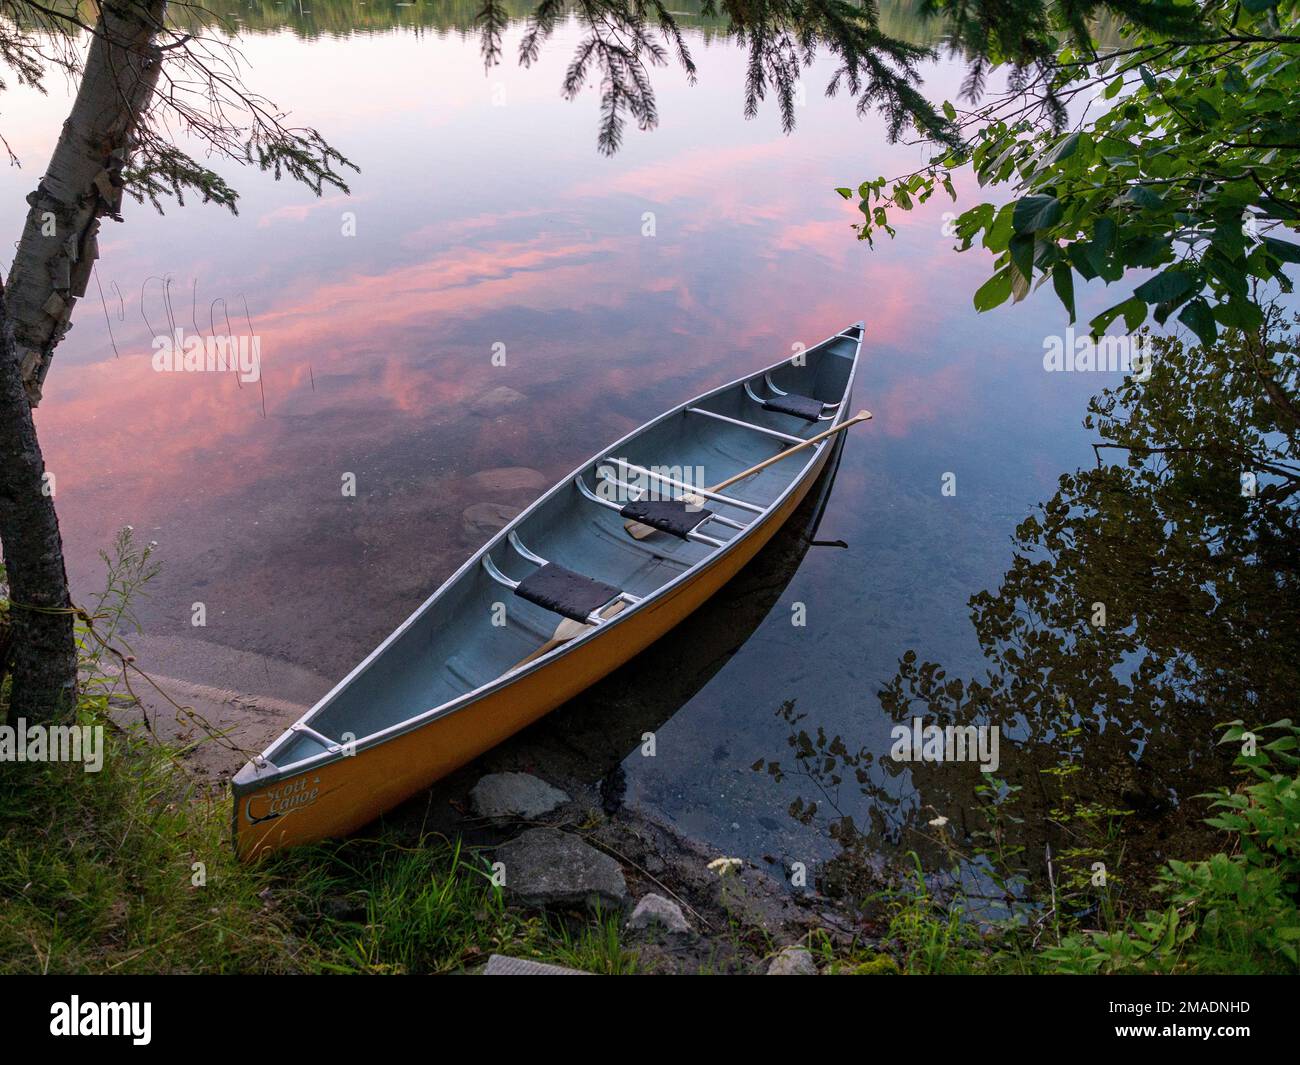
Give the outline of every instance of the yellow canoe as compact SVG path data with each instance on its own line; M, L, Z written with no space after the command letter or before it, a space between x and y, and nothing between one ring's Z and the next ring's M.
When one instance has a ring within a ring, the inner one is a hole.
M674 627L739 571L789 518L820 474L839 437L832 435L733 483L735 476L851 420L848 409L864 333L861 321L789 359L697 397L650 421L576 469L501 530L323 699L234 777L233 834L238 855L247 859L280 848L351 833L530 724L612 671Z

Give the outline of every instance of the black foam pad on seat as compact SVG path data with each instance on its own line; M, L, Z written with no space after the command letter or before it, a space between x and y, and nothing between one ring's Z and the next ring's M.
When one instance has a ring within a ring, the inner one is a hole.
M546 563L522 580L515 590L515 594L544 608L576 621L585 621L592 612L620 595L620 589L577 573L555 563Z
M792 393L784 396L774 396L765 400L763 404L764 409L770 410L799 417L811 422L820 420L824 406L822 402L802 395Z
M711 511L680 500L639 500L626 503L619 512L622 516L686 540L689 533L712 515Z

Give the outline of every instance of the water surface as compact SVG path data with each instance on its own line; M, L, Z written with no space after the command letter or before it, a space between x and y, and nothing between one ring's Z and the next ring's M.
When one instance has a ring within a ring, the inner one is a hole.
M1062 309L1044 293L1015 308L977 316L970 299L990 265L982 253L955 254L944 216L980 193L960 184L961 205L936 200L899 220L898 238L869 251L850 231L855 212L832 188L916 167L920 148L887 144L881 123L821 94L829 64L811 70L795 133L783 135L775 110L742 120L743 54L708 25L687 25L700 73L694 88L673 68L657 71L661 128L630 133L614 158L596 153L597 97L563 102L558 88L577 30L563 27L531 71L508 62L485 75L464 5L307 5L242 7L250 83L323 132L361 168L348 195L313 196L260 174L221 168L242 192L239 217L195 204L159 216L135 204L103 234L98 275L54 363L38 415L79 597L100 582L98 552L124 523L156 542L165 570L139 612L148 631L260 652L339 678L434 589L483 538L462 519L471 503L526 504L535 488L493 489L482 470L534 469L547 484L660 410L864 319L868 328L855 400L876 418L851 434L811 543L796 536L765 561L752 590L707 611L653 655L652 669L688 675L673 697L648 693L640 720L635 689L606 687L561 713L595 736L606 708L619 704L620 796L729 854L818 862L839 850L826 829L840 813L852 815L882 854L908 844L902 820L970 801L969 780L920 795L910 777L890 778L895 803L845 785L811 817L791 816L790 803L826 786L807 774L755 772L756 762L789 759L792 703L804 724L880 754L894 722L878 697L912 647L964 674L984 661L966 603L1011 565L1010 531L1068 472L1093 460L1080 420L1087 397L1116 379L1042 371L1043 337L1065 329ZM154 373L150 338L172 327L224 331L227 312L233 329L262 337L263 382L240 385L232 375ZM57 133L67 99L11 92L12 142L25 168L0 173L10 232ZM961 65L943 60L926 69L929 93L954 97ZM484 414L475 403L504 386L522 398ZM890 25L923 36L925 28L894 6ZM1081 299L1081 321L1111 301L1091 290ZM641 757L638 736L656 731L657 757ZM206 604L206 628L190 625L195 602ZM609 773L609 754L592 755L592 774ZM346 474L356 475L355 499L340 491Z

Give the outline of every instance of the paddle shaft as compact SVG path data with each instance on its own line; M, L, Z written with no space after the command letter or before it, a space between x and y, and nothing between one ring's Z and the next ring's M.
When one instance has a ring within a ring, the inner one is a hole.
M785 450L723 481L707 490L715 493L754 474L771 465L795 453L812 446L842 431L859 422L871 419L873 415L865 409L858 412L858 414L838 425Z
M861 421L869 420L872 416L870 412L864 409L853 417L836 426L785 450L735 475L705 491L716 493L725 488L752 475L773 464L780 461L797 452L815 445L829 437L844 430ZM635 539L642 540L656 531L653 527L630 519L625 524L625 529ZM704 497L687 491L679 498L691 505L702 507L707 502Z
M871 413L865 409L838 425L785 450L731 477L706 491L717 492L754 474L794 453L813 446L859 422L871 419ZM565 618L558 626L552 638L520 661L512 669L516 669L544 655L556 647L573 639L591 626ZM624 603L620 601L601 614L606 618L611 618L623 609ZM645 529L646 533L654 531L651 527L630 521L627 525L630 532L634 526ZM695 500L702 504L704 498L687 494L685 498Z

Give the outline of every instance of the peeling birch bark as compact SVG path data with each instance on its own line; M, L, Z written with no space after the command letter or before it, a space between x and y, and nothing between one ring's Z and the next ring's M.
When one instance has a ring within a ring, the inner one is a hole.
M70 317L76 301L85 291L98 250L97 237L101 217L106 215L120 221L123 182L121 173L131 154L134 134L154 95L163 56L155 41L166 9L164 0L104 0L75 100L40 185L26 198L30 208L9 278L6 300L24 385L31 405L38 405L54 349L70 327Z

